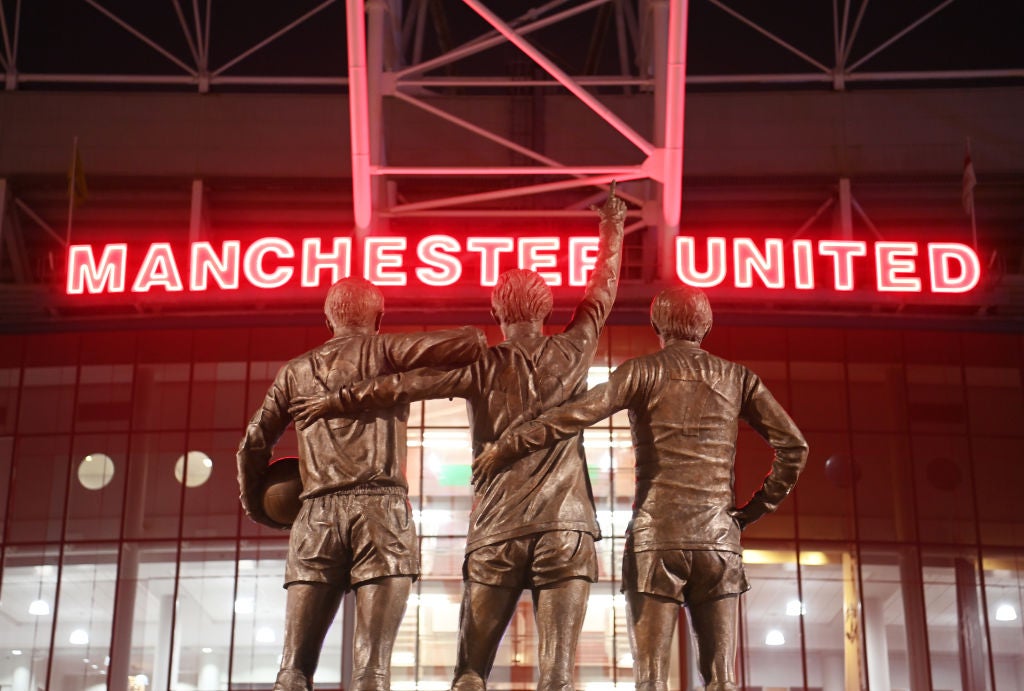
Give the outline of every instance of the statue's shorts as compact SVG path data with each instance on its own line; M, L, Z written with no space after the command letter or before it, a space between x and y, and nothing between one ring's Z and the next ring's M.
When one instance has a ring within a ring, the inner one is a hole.
M306 499L291 529L289 550L285 571L285 587L298 582L327 584L346 591L364 582L388 576L408 576L414 579L419 576L419 554L414 522L406 492L400 488L380 488L350 493L342 492Z
M741 554L725 551L706 550L669 549L634 552L628 550L623 557L622 591L638 592L670 599L692 607L707 602L738 595L750 589L744 572Z
M578 531L550 531L511 539L481 547L466 555L463 566L463 580L504 588L523 589L542 588L570 578L581 578L591 582L596 582L598 565L593 535Z

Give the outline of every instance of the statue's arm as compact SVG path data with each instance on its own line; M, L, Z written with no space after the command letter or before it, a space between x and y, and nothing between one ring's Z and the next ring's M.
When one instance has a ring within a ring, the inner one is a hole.
M630 361L612 372L608 382L601 384L546 412L531 421L525 422L508 429L493 444L488 444L474 462L474 481L485 480L516 460L535 451L552 446L559 441L570 438L617 411L628 407L636 395L640 383Z
M281 527L264 515L260 494L260 484L269 464L274 448L292 419L288 412L287 375L283 367L269 389L260 408L250 419L236 455L240 500L244 511L253 521L277 528Z
M775 451L770 471L759 489L744 506L738 509L735 515L741 526L745 527L767 514L775 511L792 490L801 472L805 466L808 454L808 446L802 434L790 417L756 375L751 375L751 383L742 414L743 419L763 437Z
M582 299L575 311L566 331L584 337L596 338L602 329L616 298L621 262L625 215L627 210L625 202L614 195L614 182L605 205L597 209L600 216L599 227L599 247L594 269L591 274Z
M480 329L468 326L455 329L396 334L385 334L380 336L385 350L385 356L391 369L398 372L403 372L420 368L430 368L449 369L468 364L480 358L487 349L486 337Z
M297 397L290 403L289 412L301 430L320 418L340 416L366 409L382 409L416 401L441 398L466 397L472 390L474 365L468 365L451 370L432 368L423 368L370 378L344 386L337 390L313 396Z

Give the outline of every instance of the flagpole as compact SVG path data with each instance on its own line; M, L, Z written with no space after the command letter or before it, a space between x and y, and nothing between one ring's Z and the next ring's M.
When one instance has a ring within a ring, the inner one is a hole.
M73 139L73 146L70 170L69 195L65 246L70 246L73 220L73 214L77 177L78 155L78 138L76 134Z

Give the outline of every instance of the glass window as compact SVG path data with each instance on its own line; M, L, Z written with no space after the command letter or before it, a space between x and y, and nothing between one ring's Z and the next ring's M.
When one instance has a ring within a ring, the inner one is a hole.
M5 647L0 656L0 685L10 685L27 689L47 688L51 654L51 637L53 630L58 582L59 547L53 546L7 547L3 555L3 571L0 575L3 596L0 600L0 617L4 622L0 639Z
M287 546L285 541L277 540L266 542L246 542L242 544L234 603L233 654L231 676L233 684L271 685L278 672L283 641L287 591L283 588L284 568ZM341 667L340 624L343 613L340 609L322 650L317 676L318 685L339 684Z
M0 434L10 434L14 432L18 409L18 400L21 371L19 367L0 366ZM0 353L1 357L7 353Z
M1024 559L1019 552L1007 552L992 551L984 554L984 570L989 633L995 673L996 688L1020 690L1024 685L1024 628L1022 624L1024 612Z
M239 429L222 432L194 432L189 435L188 445L192 454L186 454L190 473L192 466L198 464L208 475L201 484L185 487L183 523L183 535L191 537L226 537L235 535L238 525L240 507L235 454L243 431Z
M114 609L114 596L117 579L117 545L90 545L70 545L65 548L60 574L59 597L50 676L54 686L65 688L105 688L111 654L112 613Z
M71 479L69 483L66 531L67 541L116 540L120 537L127 475L127 437L117 434L76 435L68 462L71 467Z
M979 501L977 509L981 543L993 545L1019 546L1024 545L1024 523L1019 509L1020 501L1018 490L1024 486L1024 465L1017 460L1024 458L1024 441L1019 437L980 437L972 438L973 468L976 491Z
M811 431L805 435L809 448L809 459L792 494L785 502L792 502L798 514L800 536L805 539L822 539L853 540L855 533L853 503L853 486L856 471L852 464L851 456L847 449L849 439L847 435ZM737 502L743 503L749 497L737 495Z
M743 666L746 672L744 683L749 686L792 688L805 686L801 662L802 636L800 613L807 607L800 597L796 553L791 549L755 549L756 543L749 540L744 555L744 567L751 589L742 596Z
M915 435L910 438L914 462L915 494L918 508L920 536L922 541L948 543L972 543L976 541L975 518L967 440L960 436L935 436Z
M130 456L127 466L127 482L124 524L124 535L130 539L175 538L179 533L179 518L181 514L184 487L175 480L174 467L176 459L187 452L184 432L164 433L137 434L132 436L129 451Z
M860 540L889 540L912 541L917 536L913 503L907 501L907 496L913 496L912 491L914 480L910 456L910 448L904 435L855 433L852 439L853 472L855 479L853 490L855 498L859 535Z
M985 617L982 607L983 600L976 560L970 554L930 550L923 557L923 574L932 687L956 690L990 688L988 652L984 637Z
M235 543L186 541L182 543L177 589L177 610L175 615L174 654L172 676L172 688L218 689L228 688L229 657L237 573ZM283 620L283 610L279 614Z
M11 484L7 541L12 542L61 542L66 493L69 471L70 438L62 435L22 436L17 439L14 454L14 480Z

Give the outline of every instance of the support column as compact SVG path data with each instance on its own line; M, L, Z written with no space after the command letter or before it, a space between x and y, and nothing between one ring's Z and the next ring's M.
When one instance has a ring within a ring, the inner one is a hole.
M866 598L864 604L864 617L865 633L868 663L868 681L870 689L891 689L887 635L885 625L885 602L880 598Z
M958 633L962 686L964 691L983 691L987 688L985 671L987 658L982 630L981 611L979 603L977 578L974 563L966 559L957 558L954 565L957 602Z
M154 667L151 679L151 691L168 691L174 683L171 677L171 665L174 657L172 649L173 639L172 623L174 619L174 599L172 595L162 595L159 599L159 607L158 628L155 644Z
M901 552L900 565L901 592L907 637L907 659L910 691L928 691L931 687L931 680L927 632L926 613L920 555L915 548L906 548Z
M840 178L838 185L838 204L836 225L840 238L845 240L852 239L853 235L852 220L852 210L853 202L850 182L849 178Z
M208 217L207 212L204 180L196 178L192 182L191 203L190 214L189 237L189 242L195 242L205 237L208 225L207 220Z
M844 627L844 688L848 691L857 691L865 688L862 663L861 644L862 639L861 632L862 620L859 596L859 572L857 560L853 553L843 553L843 605Z

